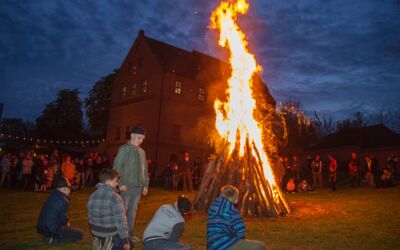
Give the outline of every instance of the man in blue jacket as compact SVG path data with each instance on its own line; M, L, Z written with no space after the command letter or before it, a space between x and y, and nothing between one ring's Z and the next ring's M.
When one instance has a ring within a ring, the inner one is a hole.
M53 182L53 186L54 190L50 196L46 201L43 206L40 213L37 225L37 229L38 233L46 237L46 242L49 244L65 243L78 241L82 239L83 235L83 231L82 230L69 227L67 212L69 203L68 197L70 193L70 185L67 179L60 177Z
M245 239L245 227L242 216L238 210L234 205L237 203L239 195L238 189L231 185L227 185L221 188L221 195L213 201L208 211L207 234L207 250L226 250L224 249L235 250L244 249L249 250L265 250L266 248L264 243L259 241L251 241Z

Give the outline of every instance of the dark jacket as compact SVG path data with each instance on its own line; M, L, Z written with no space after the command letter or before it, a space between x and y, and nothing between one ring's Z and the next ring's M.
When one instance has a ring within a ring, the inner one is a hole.
M62 238L62 233L63 235L64 228L68 222L68 218L67 213L69 202L68 197L63 193L57 190L54 190L44 204L40 213L37 225L37 231L42 234L48 237L54 237L59 239Z

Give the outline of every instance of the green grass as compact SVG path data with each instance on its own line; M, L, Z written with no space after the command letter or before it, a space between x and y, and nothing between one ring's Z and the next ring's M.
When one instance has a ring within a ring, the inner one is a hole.
M247 238L251 239L262 240L272 249L400 249L400 185L393 188L383 189L371 189L366 187L356 189L342 188L335 192L325 189L309 194L287 194L288 199L294 210L294 214L281 218L245 218ZM0 210L0 249L48 249L36 232L35 227L39 211L48 194L16 191L1 191L0 192L1 201ZM86 204L88 196L94 190L89 188L71 195L70 210L71 225L85 230L85 238L80 243L61 245L50 249L90 249L91 239L87 223L86 210ZM136 225L137 232L141 236L147 223L160 205L171 202L177 194L154 188L140 202ZM199 212L193 212L186 225L182 241L193 245L195 249L205 249L206 214ZM141 244L134 247L141 250ZM188 196L193 198L193 194Z

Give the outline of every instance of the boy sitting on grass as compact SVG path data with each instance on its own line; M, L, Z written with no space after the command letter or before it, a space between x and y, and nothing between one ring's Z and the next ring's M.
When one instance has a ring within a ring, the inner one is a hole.
M265 243L258 241L253 241L245 239L245 226L241 214L235 206L238 200L239 194L238 189L231 185L227 185L221 188L221 195L213 201L208 212L207 233L207 250L226 250L224 249L234 250L244 249L249 250L265 250L266 248Z
M47 244L51 245L59 243L65 243L78 241L83 238L83 231L75 228L71 228L69 225L67 213L69 202L68 197L71 191L69 182L65 177L60 177L53 182L53 186L54 190L45 203L40 213L37 225L37 229L38 233L46 237L45 239Z

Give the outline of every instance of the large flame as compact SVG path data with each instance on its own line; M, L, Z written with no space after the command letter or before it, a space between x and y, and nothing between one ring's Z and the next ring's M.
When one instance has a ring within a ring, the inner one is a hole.
M219 134L229 142L230 148L230 153L238 146L240 156L244 155L245 146L247 141L250 148L251 154L257 159L260 157L262 163L264 175L271 186L275 186L275 181L262 140L263 129L254 118L254 113L256 105L252 90L253 84L252 80L253 74L261 69L257 64L254 55L248 51L245 35L239 28L236 23L237 14L245 14L249 6L245 0L228 1L227 2L222 2L212 14L211 19L211 28L220 30L220 34L219 45L228 48L230 52L230 62L232 70L231 76L228 80L227 101L223 102L216 100L214 106L216 113L216 126ZM259 157L257 155L258 151Z

